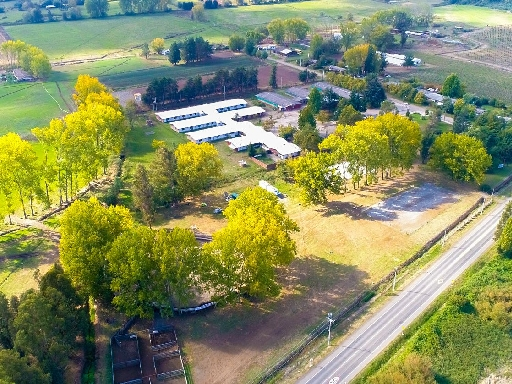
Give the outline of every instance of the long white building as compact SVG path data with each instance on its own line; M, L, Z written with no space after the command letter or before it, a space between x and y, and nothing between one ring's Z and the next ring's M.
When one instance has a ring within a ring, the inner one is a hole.
M244 120L251 118L262 116L266 110L260 107L247 107L247 102L242 99L233 99L171 111L160 112L156 113L159 120L169 122L172 129L180 133L186 133L189 140L198 143L226 140L230 148L236 151L246 150L251 145L260 146L282 159L298 156L301 150L297 145L288 142L284 139L266 131L262 128Z

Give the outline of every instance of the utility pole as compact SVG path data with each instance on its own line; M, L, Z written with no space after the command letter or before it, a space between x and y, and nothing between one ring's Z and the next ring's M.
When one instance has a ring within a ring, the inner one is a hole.
M331 332L331 326L334 321L332 318L332 313L328 313L327 319L329 323L328 330L328 347L330 346Z

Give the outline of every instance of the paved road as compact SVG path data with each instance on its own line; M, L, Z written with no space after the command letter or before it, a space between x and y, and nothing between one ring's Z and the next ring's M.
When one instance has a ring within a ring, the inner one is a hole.
M410 113L419 113L424 115L426 110L430 107L421 106L413 104L408 103L393 97L387 94L387 99L393 102L397 108L400 115L406 115L407 111L410 111ZM282 65L285 65L296 69L302 71L304 70L304 67L300 67L299 65L288 62L283 59L273 57L269 57L269 60L274 61ZM322 81L324 77L324 70L314 70L308 68L308 70L312 72L316 72L318 76L318 81ZM453 126L453 118L449 116L441 115L441 120ZM372 114L378 114L378 110L377 110Z
M493 244L493 234L506 202L502 202L490 212L456 244L444 254L415 280L398 293L387 305L369 319L356 331L297 383L301 384L348 383L361 371L395 338L434 301L439 294L451 285L452 281L480 257Z

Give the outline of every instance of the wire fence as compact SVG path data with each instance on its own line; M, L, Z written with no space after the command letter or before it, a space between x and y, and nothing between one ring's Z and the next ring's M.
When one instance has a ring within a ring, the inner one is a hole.
M478 214L483 212L484 209L492 203L492 197L486 198L482 197L451 224L431 239L409 259L405 261L367 290L359 294L349 305L339 309L332 314L332 322L331 329L335 327L354 313L373 297L384 285L392 280L397 273L420 258L436 244L462 228ZM305 349L329 328L329 321L324 320L303 339L275 364L268 369L255 379L252 383L262 384L267 382L275 376L302 353ZM502 185L500 184L499 189L512 180L512 175ZM499 190L497 185L495 191Z

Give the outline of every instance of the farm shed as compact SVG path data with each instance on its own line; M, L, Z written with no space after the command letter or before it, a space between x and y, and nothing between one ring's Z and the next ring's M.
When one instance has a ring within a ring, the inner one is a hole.
M350 98L351 91L350 90L338 87L326 82L318 82L312 85L312 87L319 89L317 90L323 91L330 88L334 93L343 98L348 99Z
M289 110L293 109L298 108L302 105L301 101L297 98L293 97L289 97L273 92L263 92L256 95L257 99L278 109L279 110Z
M285 92L290 95L297 99L299 99L302 103L306 103L308 101L309 97L309 90L305 88L297 87L291 87L287 89L286 88Z

